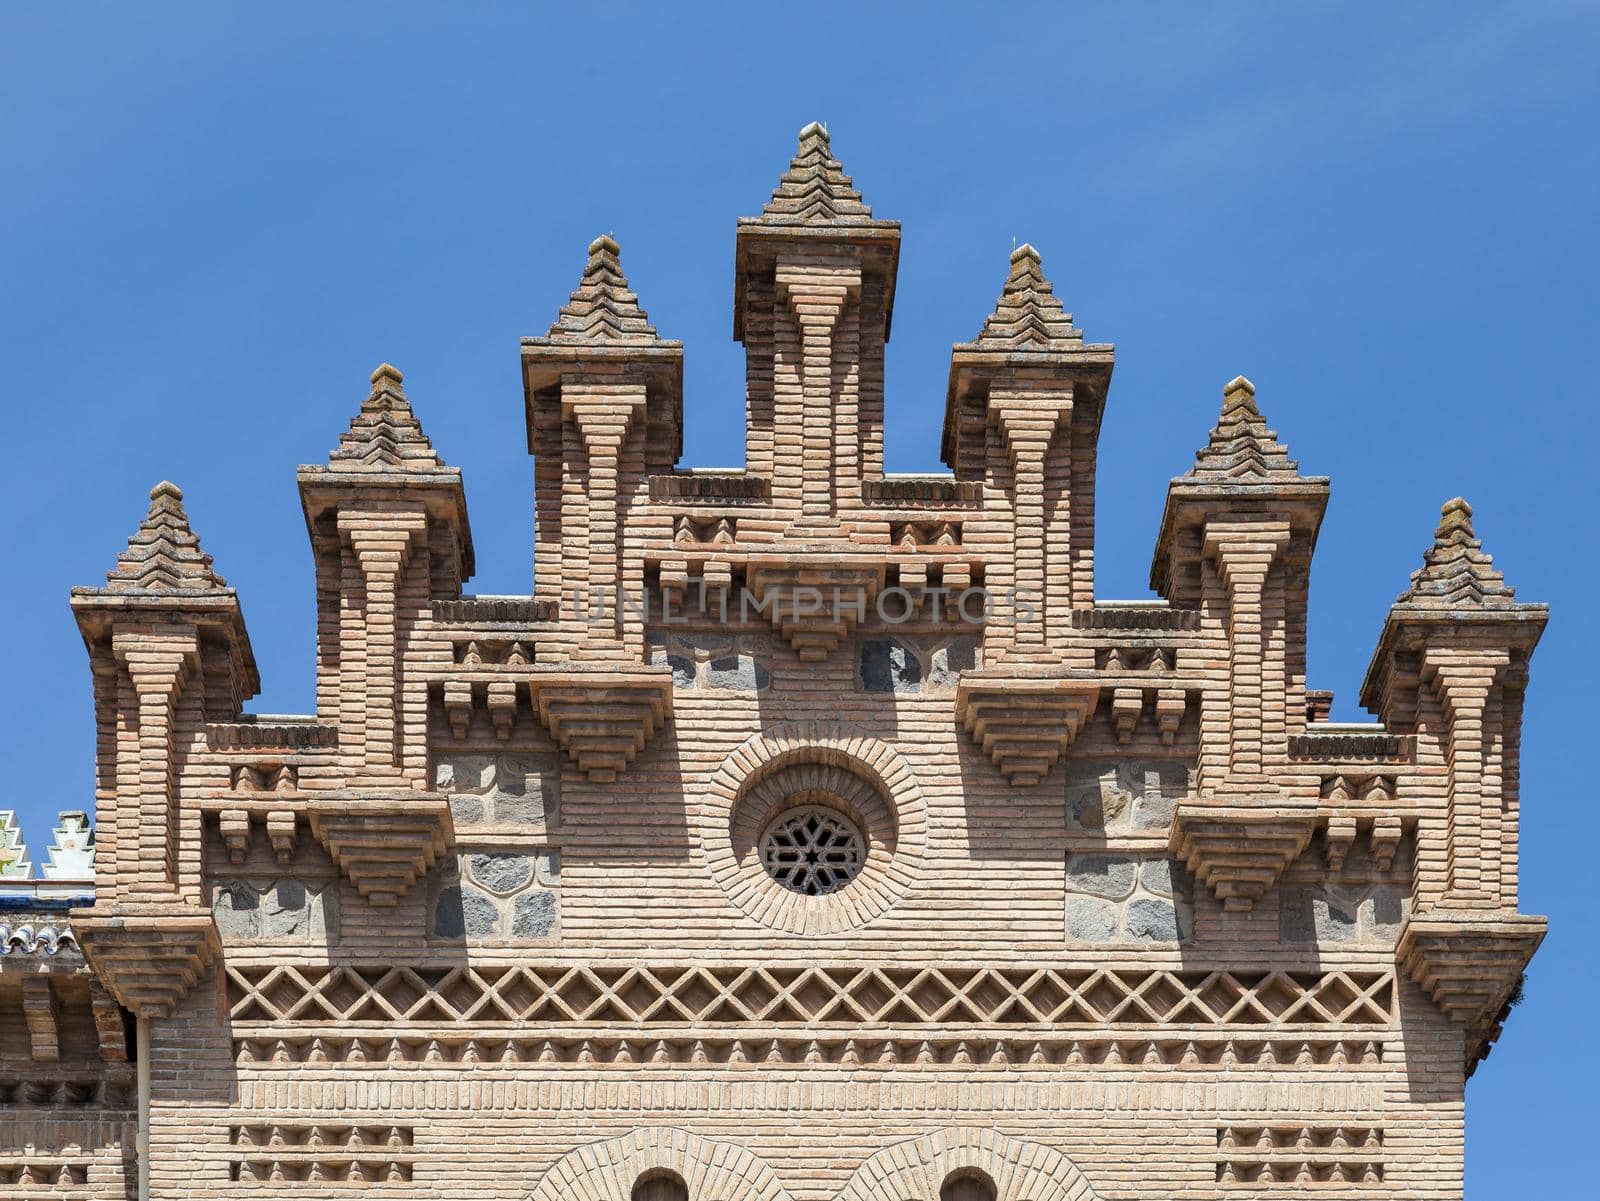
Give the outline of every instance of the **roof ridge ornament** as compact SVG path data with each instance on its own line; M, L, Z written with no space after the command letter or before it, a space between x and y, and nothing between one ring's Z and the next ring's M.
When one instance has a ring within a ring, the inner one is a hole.
M32 874L32 868L22 830L14 810L0 810L0 879L29 879Z
M1472 506L1459 495L1443 504L1433 545L1424 552L1422 567L1412 573L1410 584L1397 603L1434 607L1454 608L1469 605L1481 607L1502 607L1515 603L1515 590L1506 583L1503 575L1493 567L1492 557L1483 550L1472 523Z
M872 211L832 153L829 130L814 120L799 131L797 152L762 211L760 221L773 224L822 224L842 221L847 222L872 221Z
M437 469L446 465L437 454L408 401L400 370L385 361L372 372L370 392L330 456L330 469L340 471L411 469Z
M163 480L151 490L149 510L118 559L115 567L107 576L107 591L119 593L144 592L219 591L227 587L226 579L214 570L212 556L201 549L199 537L192 530L182 502L183 492L170 481Z
M1083 346L1082 331L1072 325L1072 319L1042 271L1042 256L1030 243L1024 243L1010 251L1008 275L994 310L986 319L976 339L976 345L995 348L1047 350Z
M1276 432L1269 428L1255 401L1256 388L1249 379L1239 374L1225 385L1223 403L1218 423L1211 431L1208 444L1197 453L1195 466L1182 478L1210 482L1247 483L1276 483L1301 479L1297 462L1290 458L1286 447L1279 442Z
M663 343L621 269L619 244L610 234L603 234L590 242L587 248L588 258L578 287L560 311L548 334L548 341L569 344L659 345Z

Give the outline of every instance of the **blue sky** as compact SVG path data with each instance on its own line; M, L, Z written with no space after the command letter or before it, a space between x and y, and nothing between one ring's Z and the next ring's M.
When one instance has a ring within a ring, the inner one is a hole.
M1600 177L1600 10L1591 4L1139 5L1012 8L814 4L766 17L758 7L517 5L8 5L0 19L0 325L9 494L4 796L41 850L54 811L90 803L92 739L88 671L65 599L70 585L101 581L160 478L179 482L202 540L240 593L264 681L259 711L308 711L313 690L311 566L293 466L325 459L380 360L395 361L433 442L466 476L483 592L527 592L531 581L531 463L525 452L515 339L544 330L578 277L588 239L608 231L659 330L686 343L687 465L736 464L742 455L742 357L730 336L734 217L758 211L807 121L819 118L876 214L905 222L897 312L888 359L889 468L934 469L950 342L971 337L997 295L1013 240L1030 240L1089 338L1116 342L1119 360L1101 442L1098 557L1102 597L1142 597L1167 478L1186 469L1218 411L1223 382L1241 372L1304 469L1335 481L1312 580L1311 675L1347 719L1386 609L1427 546L1442 500L1466 494L1485 542L1524 599L1550 601L1555 615L1534 664L1524 749L1524 909L1553 917L1521 1009L1469 1087L1468 1198L1590 1196L1568 1163L1593 1141L1596 965L1588 747L1593 742L1593 360Z

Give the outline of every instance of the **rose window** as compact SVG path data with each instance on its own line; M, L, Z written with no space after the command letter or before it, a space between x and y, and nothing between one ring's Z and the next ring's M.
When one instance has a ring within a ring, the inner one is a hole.
M789 890L808 896L821 896L840 891L860 874L866 858L865 840L859 829L840 813L815 805L785 812L769 826L760 843L761 861L771 877Z

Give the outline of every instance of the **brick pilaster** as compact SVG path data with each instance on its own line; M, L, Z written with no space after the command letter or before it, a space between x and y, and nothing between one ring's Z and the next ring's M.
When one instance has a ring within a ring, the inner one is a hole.
M830 518L836 509L835 492L842 461L852 462L859 475L860 437L857 399L835 394L836 338L840 337L843 314L861 290L860 267L845 261L780 258L776 273L777 290L798 335L798 394L780 397L777 437L781 448L798 449L800 507L803 518L817 520Z
M1228 775L1230 782L1262 777L1270 748L1264 746L1263 729L1283 722L1268 715L1285 703L1282 675L1269 671L1270 665L1281 664L1281 651L1275 654L1272 643L1282 637L1282 613L1269 611L1269 578L1276 556L1290 542L1287 522L1211 522L1206 525L1205 546L1207 555L1215 558L1217 572L1228 594L1229 659L1228 664Z
M619 527L619 509L624 450L645 409L646 397L643 385L619 384L602 389L569 384L563 386L563 406L574 418L588 463L588 486L584 496L571 498L584 506L582 527L587 533L584 557L586 582L580 585L586 592L576 611L587 614L587 632L596 653L626 649L636 654L642 646L643 628L636 609L630 606L618 588L640 589L643 580L622 580L619 569L622 544Z
M1418 898L1424 905L1433 901L1472 907L1499 907L1498 846L1498 810L1500 783L1497 755L1498 732L1490 721L1491 710L1498 709L1500 684L1510 659L1506 650L1490 648L1457 648L1430 646L1423 651L1422 668L1423 678L1433 684L1447 723L1446 756L1448 798L1446 840L1446 865L1443 896Z
M177 701L191 671L199 664L199 633L192 626L161 630L119 629L112 637L113 652L126 673L132 694L123 713L124 722L131 715L136 723L133 747L137 773L133 792L119 792L116 814L119 891L125 899L134 893L149 897L168 897L177 891L178 831L173 766L173 747Z
M1053 392L993 390L989 398L989 411L1000 430L1010 459L1013 483L1013 546L1015 599L1009 607L1014 615L1012 654L1025 657L1043 656L1052 581L1046 569L1045 520L1045 469L1058 428L1070 420L1073 401L1071 386ZM1064 492L1055 502L1070 507L1071 495Z
M338 520L340 533L348 543L360 570L363 600L359 610L346 608L346 620L360 622L359 639L364 650L364 675L344 681L345 698L358 693L363 701L348 716L341 705L342 743L359 747L361 762L368 771L390 774L400 766L398 739L399 687L398 596L402 574L416 544L428 525L421 506L380 510L341 510ZM346 724L346 717L358 717L360 725Z

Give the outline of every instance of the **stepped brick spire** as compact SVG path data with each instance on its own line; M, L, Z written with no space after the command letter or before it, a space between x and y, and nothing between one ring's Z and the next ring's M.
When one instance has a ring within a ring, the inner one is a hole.
M1255 387L1247 378L1238 375L1225 386L1223 406L1218 424L1211 432L1208 445L1196 454L1196 463L1185 478L1210 482L1261 483L1288 481L1300 478L1297 463L1289 458L1286 448L1278 442L1276 432L1268 428L1255 402Z
M86 811L73 810L60 812L58 826L53 830L54 840L48 849L49 861L41 866L44 878L54 880L90 880L94 878L95 832Z
M13 810L0 811L0 878L13 879L28 879L33 873L22 831Z
M994 311L986 320L975 342L986 349L1050 349L1082 346L1082 336L1042 272L1040 253L1028 243L1012 250L1008 277Z
M800 130L798 151L761 214L764 223L799 224L847 223L872 220L872 214L838 160L832 157L828 132L820 123L812 122Z
M629 285L620 265L618 243L609 235L602 235L589 244L587 261L579 287L561 310L548 335L549 342L571 344L661 345L662 341Z
M212 556L201 549L198 536L191 530L182 502L182 491L171 482L163 481L151 490L149 511L136 532L130 537L127 549L119 555L115 569L108 573L107 592L166 592L219 591L226 588L226 580L214 570Z
M407 469L411 468L434 469L444 466L423 430L406 397L401 371L384 362L371 374L371 391L330 457L330 469L342 471Z
M1445 503L1433 545L1424 554L1424 566L1412 574L1409 587L1398 599L1398 603L1441 608L1458 608L1464 605L1502 607L1514 604L1515 590L1507 585L1502 574L1494 569L1491 556L1485 552L1472 527L1472 508L1465 499L1457 497Z

